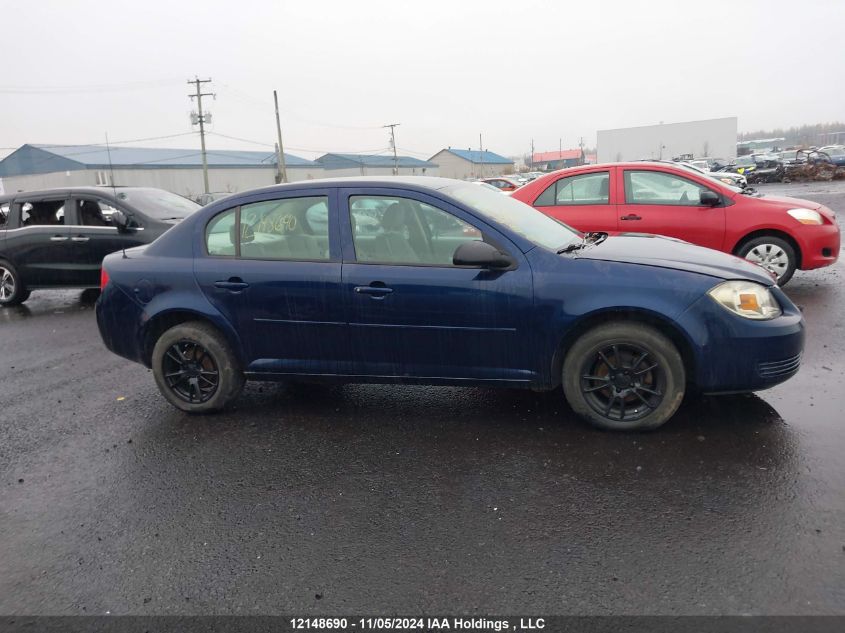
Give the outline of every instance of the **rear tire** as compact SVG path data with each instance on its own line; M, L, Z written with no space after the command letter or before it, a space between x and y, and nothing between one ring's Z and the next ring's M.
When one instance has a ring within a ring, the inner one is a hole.
M25 286L14 266L8 262L0 259L0 307L17 305L25 301L30 296L30 292Z
M610 430L640 431L655 429L669 420L681 404L685 391L686 375L682 359L675 345L657 330L644 324L612 322L594 328L583 335L570 347L564 360L562 382L565 396L574 412L599 428Z
M762 236L743 243L737 251L737 255L747 260L760 265L776 275L778 286L784 286L791 279L797 267L797 257L794 249L789 243L781 238L770 236Z
M152 368L156 383L163 396L174 406L189 413L202 413L220 410L240 393L245 381L236 357L224 336L214 327L206 323L194 321L181 324L166 330L159 338L154 347L152 357Z

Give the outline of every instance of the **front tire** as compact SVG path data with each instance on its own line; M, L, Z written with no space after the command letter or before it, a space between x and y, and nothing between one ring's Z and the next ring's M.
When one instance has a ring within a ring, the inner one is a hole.
M775 275L779 286L784 286L792 277L797 267L797 257L795 251L791 245L781 238L770 236L763 236L747 241L737 251L738 256L761 266Z
M236 358L227 341L219 331L210 325L202 322L188 322L170 328L161 335L154 347L152 357L152 367L156 383L163 396L174 406L189 413L202 413L220 410L239 394L243 387L244 377Z
M683 362L675 345L657 330L644 324L613 322L598 326L581 336L570 348L564 360L562 381L565 396L574 412L595 426L609 430L641 431L655 429L669 420L677 410L684 398L686 378Z
M7 262L0 260L0 306L14 306L26 301L30 295L30 291L25 286L14 266Z

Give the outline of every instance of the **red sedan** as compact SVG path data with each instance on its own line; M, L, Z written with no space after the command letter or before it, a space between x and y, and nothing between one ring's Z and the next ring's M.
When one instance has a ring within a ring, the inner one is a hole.
M837 260L840 248L840 232L833 211L823 205L806 200L749 193L713 180L691 169L664 163L633 162L582 166L554 172L529 183L516 190L512 196L565 223L582 231L651 233L673 237L740 256L763 266L776 276L780 285L784 285L797 269L808 270L830 265Z
M504 192L516 191L520 186L518 182L510 178L498 177L496 178L487 178L481 179L481 182L489 184Z

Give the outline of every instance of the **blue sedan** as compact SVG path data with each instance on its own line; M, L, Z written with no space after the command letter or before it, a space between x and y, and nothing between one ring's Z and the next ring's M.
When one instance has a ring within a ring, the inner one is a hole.
M561 386L573 411L601 428L628 430L654 429L671 418L690 387L706 393L754 391L780 383L798 372L804 340L803 316L764 269L739 258L672 239L640 234L581 234L518 201L470 183L431 177L334 179L275 186L234 195L197 211L150 245L110 255L104 260L97 320L104 343L112 352L150 367L163 397L184 412L218 411L238 395L246 379L506 386L549 391Z

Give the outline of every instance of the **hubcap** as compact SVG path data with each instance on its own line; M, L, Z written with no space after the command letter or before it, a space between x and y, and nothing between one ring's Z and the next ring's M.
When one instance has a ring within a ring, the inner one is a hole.
M1 266L0 267L0 301L7 301L15 294L15 282L14 278L9 270Z
M649 351L637 344L620 343L608 345L600 348L592 356L588 357L583 365L580 386L586 401L596 412L612 420L625 421L635 421L644 417L659 406L662 401L666 383L665 371Z
M756 246L746 254L745 258L750 261L762 266L775 275L778 279L788 270L789 262L788 256L782 248L774 244L761 244Z
M214 359L204 347L194 341L186 340L181 340L171 346L167 351L162 362L165 381L168 387L181 399L194 404L205 402L211 398L216 392L219 384L219 371Z

